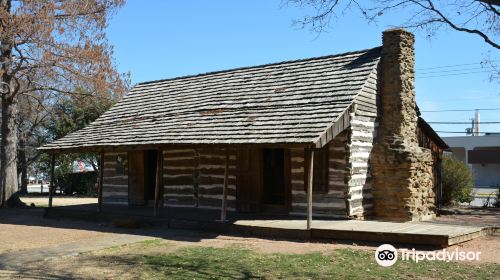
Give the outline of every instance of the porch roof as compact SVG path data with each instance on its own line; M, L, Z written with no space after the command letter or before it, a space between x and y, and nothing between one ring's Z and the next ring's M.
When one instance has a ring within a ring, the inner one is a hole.
M335 55L263 65L141 83L137 85L119 102L88 126L40 148L42 150L99 150L112 147L180 144L185 145L269 144L288 145L317 145L326 133L332 133L334 125L336 130L342 129L348 126L347 115L350 107L366 83L370 74L375 71L380 57L380 47L371 49Z

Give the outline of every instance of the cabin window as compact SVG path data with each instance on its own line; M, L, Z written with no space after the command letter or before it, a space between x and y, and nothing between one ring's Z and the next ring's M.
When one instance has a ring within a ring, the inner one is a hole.
M315 150L314 156L313 185L313 193L328 193L329 173L329 143L322 148ZM307 192L308 175L309 165L309 161L310 151L306 149L304 156L304 181L305 191Z

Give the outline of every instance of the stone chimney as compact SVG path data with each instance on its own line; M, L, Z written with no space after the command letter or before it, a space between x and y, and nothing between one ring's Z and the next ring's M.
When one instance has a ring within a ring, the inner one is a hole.
M435 195L433 189L432 156L430 150L419 147L417 139L417 116L414 86L414 38L413 34L402 29L391 29L383 32L383 43L378 75L380 102L378 136L371 155L371 163L373 182L374 210L375 218L390 220L405 221L424 220L433 217L435 208L434 199Z

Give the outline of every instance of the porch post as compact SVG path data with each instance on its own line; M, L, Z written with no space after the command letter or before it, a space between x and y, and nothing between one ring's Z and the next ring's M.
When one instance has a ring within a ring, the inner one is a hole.
M227 221L226 220L227 202L227 198L228 178L229 158L229 152L228 148L225 148L225 171L224 176L223 195L221 213L221 217L220 221L223 222Z
M154 205L154 214L155 218L158 214L159 203L160 191L161 182L163 175L162 173L163 169L162 165L163 161L163 151L162 149L158 149L157 155L156 172L155 190Z
M51 155L50 179L49 188L49 197L48 208L52 208L53 193L55 188L55 156L56 158L55 152L52 152Z
M314 161L314 149L312 148L310 149L309 164L308 174L307 189L307 230L311 230L312 218L312 191L313 187Z
M104 164L104 152L101 152L100 154L99 169L98 188L98 212L100 213L102 210L102 200L103 186L103 182Z

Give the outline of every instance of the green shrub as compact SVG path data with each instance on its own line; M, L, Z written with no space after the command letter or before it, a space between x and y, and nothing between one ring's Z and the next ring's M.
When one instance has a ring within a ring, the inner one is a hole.
M442 200L444 205L448 205L453 202L470 203L473 199L472 191L473 187L473 174L471 169L466 164L454 157L444 157L442 163Z
M71 195L75 193L79 195L94 195L96 192L95 188L95 184L97 180L97 172L85 172L83 173L56 173L56 182L57 186L61 188L64 193Z

